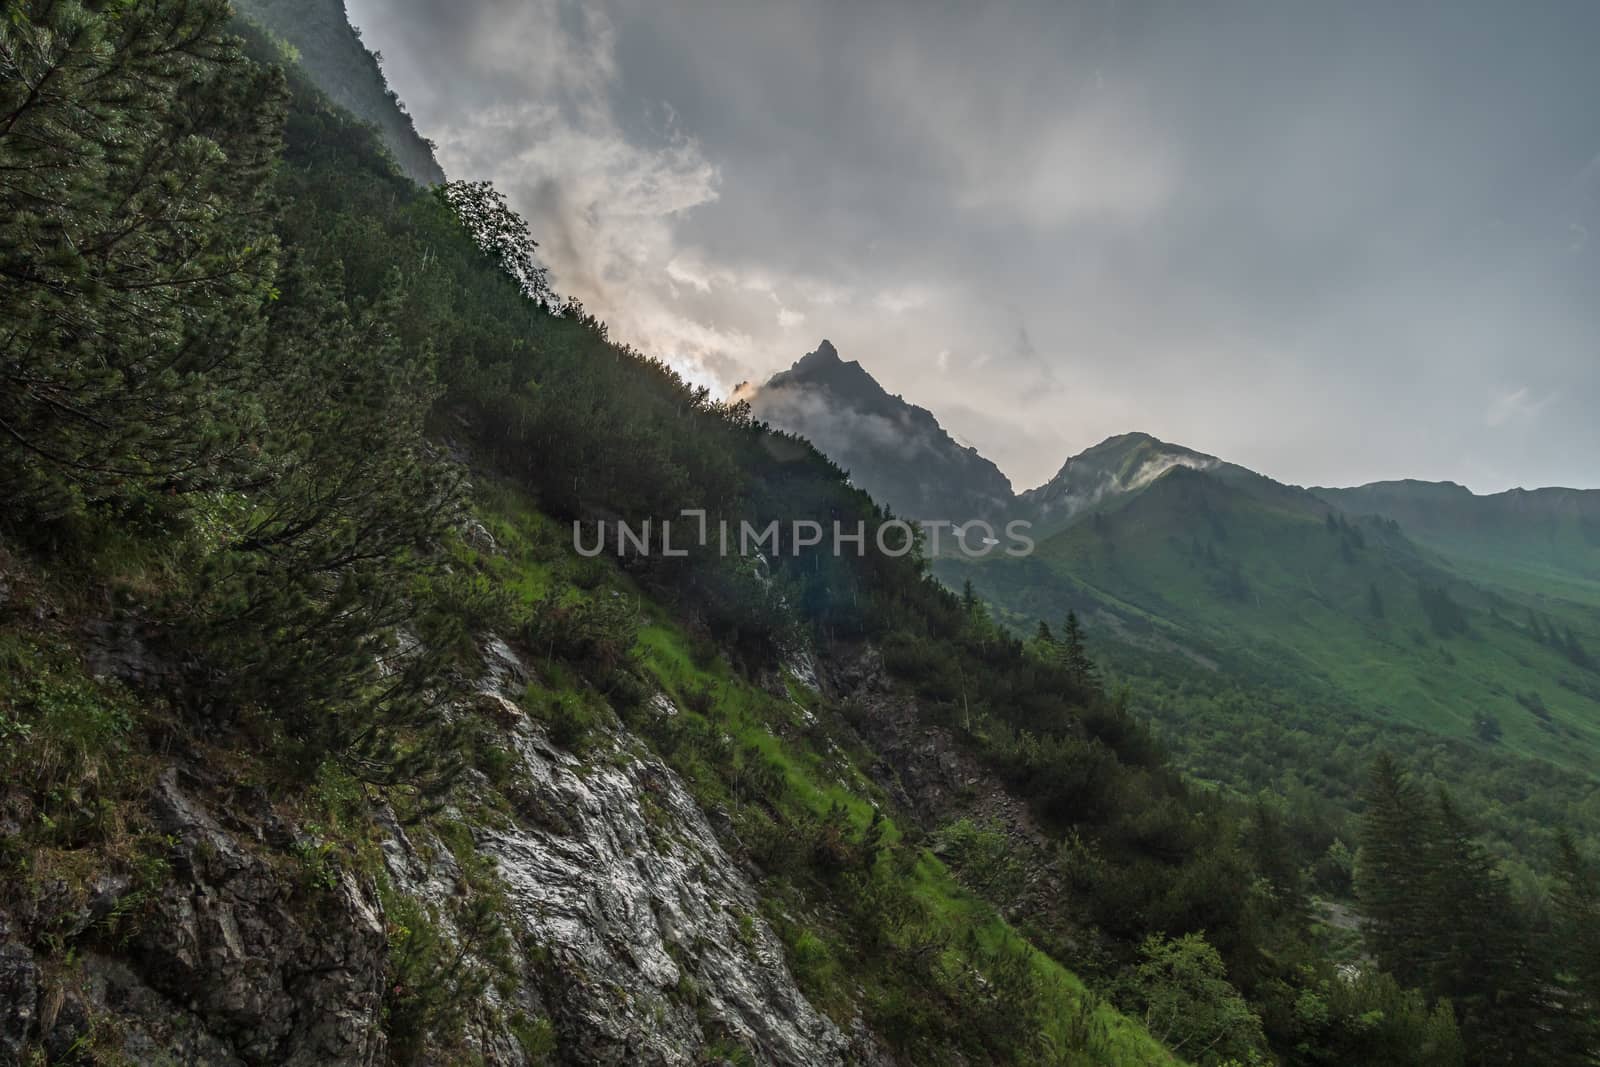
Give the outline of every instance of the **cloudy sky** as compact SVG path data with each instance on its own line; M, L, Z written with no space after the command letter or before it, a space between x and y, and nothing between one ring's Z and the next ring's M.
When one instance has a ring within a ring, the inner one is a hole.
M452 177L492 179L530 220L562 293L578 296L624 338L723 392L787 366L825 338L997 462L1021 490L1048 479L1066 456L1114 433L1140 429L1302 484L1346 484L1403 476L1458 480L1480 491L1545 484L1600 485L1600 3L1162 3L694 2L671 0L574 4L541 0L347 0L350 13Z

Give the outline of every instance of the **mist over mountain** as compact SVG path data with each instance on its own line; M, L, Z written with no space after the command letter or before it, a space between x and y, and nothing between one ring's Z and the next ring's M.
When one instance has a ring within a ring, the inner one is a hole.
M755 413L777 427L809 438L877 499L914 518L1029 520L1037 547L1031 559L964 559L950 546L933 568L948 585L970 583L1021 633L1075 611L1097 623L1106 652L1146 672L1152 655L1221 676L1292 688L1303 698L1360 714L1376 714L1448 737L1493 737L1495 744L1586 771L1600 769L1600 685L1588 650L1600 644L1600 491L1547 488L1479 496L1454 483L1396 481L1345 489L1290 486L1220 458L1140 432L1117 434L1069 458L1046 484L1017 494L993 464L953 441L930 412L882 389L859 362L844 362L826 342L754 394Z
M1267 494L1291 495L1313 510L1325 504L1352 515L1373 515L1396 520L1422 542L1491 556L1509 546L1581 568L1585 554L1600 544L1600 491L1563 488L1517 489L1481 496L1454 482L1388 481L1347 488L1287 486L1238 464L1137 431L1114 435L1066 459L1054 476L1038 487L1016 492L1007 476L975 447L956 442L932 412L884 389L859 361L844 361L832 343L823 339L818 348L746 395L754 415L779 429L806 437L850 474L853 482L901 514L921 518L1026 518L1044 533L1056 532L1081 517L1145 489L1177 467L1211 474L1224 482Z
M805 437L850 474L852 482L901 515L950 521L1024 519L1033 523L1036 532L1053 533L1096 508L1142 490L1176 467L1212 472L1235 482L1267 481L1258 474L1215 457L1138 432L1115 435L1067 459L1049 482L1018 493L1004 473L974 447L956 441L929 410L886 391L859 361L844 361L832 343L824 339L816 349L757 389L745 391L754 415L779 429Z
M902 516L963 522L973 518L996 519L1012 510L1015 498L1009 478L974 448L957 443L929 411L888 392L856 361L844 361L830 341L823 340L818 347L750 395L753 415L779 429L808 438L850 475L851 481Z

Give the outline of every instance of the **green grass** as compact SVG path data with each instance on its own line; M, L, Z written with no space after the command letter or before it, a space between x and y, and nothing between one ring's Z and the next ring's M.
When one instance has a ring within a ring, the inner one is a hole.
M718 696L710 720L728 731L739 744L754 746L783 765L788 783L787 797L813 815L823 815L835 804L843 807L856 829L865 828L872 818L878 792L852 764L843 771L855 780L848 786L839 784L818 751L783 742L772 733L772 724L793 716L783 703L739 678L720 663L708 669L695 666L682 634L664 623L648 627L641 636L646 662L667 691L678 695L691 687L713 685ZM1052 1002L1047 1014L1056 1023L1052 1047L1069 1049L1084 1041L1085 1031L1071 1027L1088 997L1093 1039L1110 1058L1099 1061L1120 1064L1166 1064L1176 1060L1137 1025L1091 994L1072 972L1028 942L997 914L993 907L960 887L942 862L924 848L913 870L912 894L925 906L929 915L958 941L971 932L986 950L1005 948L1024 952ZM901 833L891 817L885 824L884 840L900 841Z
M985 903L958 886L948 869L938 858L924 851L915 869L914 892L933 914L955 929L972 929L984 949L992 951L1003 949L1022 950L1045 989L1051 990L1056 1003L1050 1012L1047 1030L1051 1048L1069 1049L1084 1041L1085 1026L1113 1064L1171 1064L1180 1062L1141 1027L1089 991L1079 978L1054 958L1038 950ZM1087 1002L1087 1019L1079 1014L1079 1007Z

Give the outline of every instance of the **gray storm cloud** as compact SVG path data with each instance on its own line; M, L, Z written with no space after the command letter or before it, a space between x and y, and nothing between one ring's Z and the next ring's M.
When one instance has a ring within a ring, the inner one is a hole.
M1488 491L1515 484L1600 484L1600 316L1595 299L1600 132L1588 43L1600 38L1600 8L1590 4L1314 5L1104 3L977 5L806 2L779 5L481 0L349 0L350 12L452 176L493 179L531 220L562 291L581 298L625 339L723 391L783 368L827 334L892 390L930 409L1026 487L1044 481L1068 454L1132 426L1306 485L1400 477L1449 478Z

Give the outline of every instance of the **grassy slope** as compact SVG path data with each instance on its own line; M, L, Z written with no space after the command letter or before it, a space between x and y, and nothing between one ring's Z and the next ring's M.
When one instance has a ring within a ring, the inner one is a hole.
M636 653L644 669L676 703L683 721L708 726L730 739L734 751L756 750L782 768L786 784L778 805L789 815L825 816L835 804L843 808L855 830L865 829L884 796L861 770L871 754L841 747L826 728L812 729L809 724L839 721L822 696L790 680L786 699L773 696L689 637L667 609L645 597L622 573L610 569L604 579L588 590L568 589L567 598L621 596L632 598L640 624ZM921 848L912 871L914 896L924 905L926 921L940 928L955 946L973 937L985 948L1023 952L1045 991L1048 1048L1078 1051L1062 1058L1063 1063L1168 1064L1179 1062L1137 1024L1091 993L1071 971L1027 941L989 905L959 886L946 866L928 850ZM524 495L493 485L480 492L479 514L496 540L498 552L475 560L528 605L588 567L569 552L567 531L540 514ZM784 919L796 901L791 888L767 882L759 886L791 951L791 965L812 999L847 1026L861 994L876 996L872 975L846 971L833 959L846 932L793 926ZM662 752L706 808L736 809L739 801L727 786L725 769L683 752ZM898 842L902 831L887 818L883 839ZM576 688L549 694L576 702L587 699ZM960 966L953 949L945 950L951 970ZM545 678L561 677L544 665Z
M1324 508L1293 490L1250 491L1192 471L1176 471L1097 522L1081 522L1043 543L1024 580L1015 565L989 564L971 569L975 585L1031 623L1033 617L1056 619L1068 608L1104 604L1134 631L1163 636L1227 671L1454 737L1471 737L1482 716L1500 722L1504 748L1588 773L1600 768L1600 682L1530 635L1526 619L1528 608L1575 632L1587 647L1600 647L1600 629L1587 591L1562 580L1449 561L1374 523L1359 524L1360 538L1327 528ZM1445 585L1466 614L1468 632L1441 637L1423 608L1418 590L1421 583ZM1537 694L1548 713L1548 720L1520 704L1516 694ZM1370 602L1373 587L1383 602L1383 616L1374 615Z

